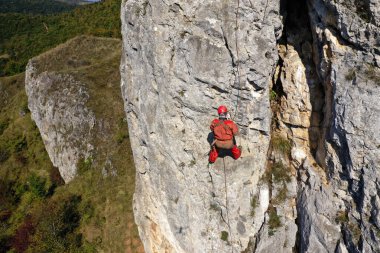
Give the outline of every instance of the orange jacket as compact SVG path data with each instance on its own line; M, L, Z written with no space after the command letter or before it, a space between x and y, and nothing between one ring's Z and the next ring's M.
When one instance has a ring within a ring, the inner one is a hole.
M236 124L231 120L224 120L214 119L211 124L210 127L211 131L213 131L215 139L223 141L228 140L232 140L234 135L238 135L238 128Z

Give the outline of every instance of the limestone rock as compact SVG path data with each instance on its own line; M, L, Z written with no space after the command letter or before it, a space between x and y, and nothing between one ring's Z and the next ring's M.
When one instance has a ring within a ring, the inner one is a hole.
M54 166L58 167L61 175L66 183L73 179L77 173L77 163L80 158L93 160L95 154L101 147L99 138L110 139L109 133L102 118L96 117L95 110L90 101L98 99L94 95L90 96L91 82L83 80L92 68L101 59L109 65L109 59L118 58L118 52L112 52L115 48L120 47L120 41L116 40L82 36L74 39L56 48L30 60L27 67L25 84L28 97L28 105L32 117L40 131L45 147ZM103 137L97 136L100 128Z
M241 1L238 9L237 2L219 1L143 1L133 0L122 3L122 14L123 55L121 68L122 78L122 92L124 97L135 161L138 172L136 192L134 198L135 217L146 252L232 252L240 252L246 248L251 236L257 232L264 220L263 210L256 213L260 219L251 216L250 198L258 192L257 182L264 171L269 140L271 116L268 93L271 79L278 57L276 51L276 40L281 34L282 26L278 1ZM212 167L207 167L209 146L209 124L216 115L216 108L221 104L226 104L230 110L231 115L239 125L241 134L236 140L243 148L243 157L235 162L228 156L224 159L219 159ZM220 239L223 233L228 235L227 241ZM239 53L236 47L237 38Z
M378 208L376 197L378 193L380 143L378 131L380 124L380 104L378 98L380 94L380 71L378 63L379 56L378 45L375 38L380 31L377 11L372 1L365 2L359 1L345 1L331 2L314 0L309 3L312 30L314 38L315 57L319 75L323 83L325 91L325 100L323 130L317 153L318 162L323 165L329 177L330 187L333 192L346 192L346 197L341 193L341 197L344 201L343 207L347 213L348 219L342 223L342 239L349 252L376 252L380 250L378 232L379 227L376 223ZM326 209L330 205L325 202Z
M89 143L91 132L95 124L95 114L87 108L85 104L88 99L88 93L83 85L75 80L69 75L65 75L46 72L36 75L36 70L33 65L32 60L27 67L26 78L26 87L30 109L32 117L40 131L45 147L54 166L58 167L62 178L67 182L73 179L76 174L76 168L79 157L88 157L93 147Z
M291 252L296 249L302 252L379 252L379 145L378 131L380 119L379 88L380 77L379 62L379 11L375 1L312 0L302 5L297 1L241 1L240 6L230 1L183 1L130 0L122 2L122 23L123 49L121 68L122 81L121 88L124 99L137 173L136 192L134 198L135 217L146 252ZM227 156L208 168L207 156L210 137L207 130L219 104L227 104L242 133L236 140L243 148L243 157L236 162ZM275 204L274 198L281 189L281 185L262 183L260 179L271 162L281 162L287 165L292 174L286 186L286 201ZM277 134L290 142L289 154L281 154L268 145L272 134ZM269 215L274 208L283 225L274 231L270 227ZM258 197L258 207L253 207L251 199ZM269 93L277 105L270 108Z

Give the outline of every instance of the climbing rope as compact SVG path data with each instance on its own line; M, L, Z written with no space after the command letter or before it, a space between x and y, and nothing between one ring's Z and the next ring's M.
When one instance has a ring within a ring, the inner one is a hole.
M224 177L225 189L225 203L227 219L227 223L229 231L229 234L231 238L231 242L232 240L232 236L230 222L229 216L228 203L228 196L227 179L226 172L225 159L223 156ZM231 249L232 253L234 252L232 243L231 245Z
M237 6L235 24L235 39L236 57L236 62L235 60L237 71L237 78L238 88L238 92L236 100L235 111L234 115L232 119L234 120L237 114L238 110L238 106L240 95L240 86L241 88L240 79L240 59L239 54L238 39L239 21L239 14L240 4L240 0L237 0Z

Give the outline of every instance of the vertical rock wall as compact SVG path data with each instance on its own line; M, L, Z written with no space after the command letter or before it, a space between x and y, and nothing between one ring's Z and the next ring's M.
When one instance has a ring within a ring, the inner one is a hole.
M330 1L318 0L306 1L301 4L297 1L166 1L130 1L122 3L123 54L121 68L123 93L138 174L134 204L136 221L147 252L268 252L379 252L380 219L379 214L379 130L380 105L378 100L380 83L379 59L379 16L375 1ZM227 104L242 132L236 141L243 146L243 157L236 162L229 158L219 159L215 165L207 167L209 123L215 116L215 110L219 104ZM264 183L260 179L266 168L278 162L285 164L292 174L286 185L286 201L278 202L282 184ZM274 144L269 148L270 135L281 136L292 144L289 155L277 153ZM269 91L272 86L279 96L271 125L272 116L269 99ZM271 230L271 210L275 210L281 221L281 227ZM253 205L252 199L257 199L258 207ZM281 17L288 15L286 23Z
M380 144L378 131L380 122L380 104L379 100L380 90L379 34L380 28L377 1L323 1L315 0L309 2L309 11L314 42L314 57L319 77L324 87L325 95L324 117L322 125L322 134L319 141L316 156L318 163L323 166L326 171L329 183L325 188L332 191L336 199L340 200L340 204L332 199L324 200L324 209L328 208L329 202L336 205L336 222L340 224L341 233L336 247L343 253L345 248L350 252L376 252L380 251L379 200L379 170ZM311 251L307 244L308 238L304 238L302 249ZM333 217L328 217L332 223Z
M143 1L133 0L123 2L122 11L123 56L121 68L122 86L135 162L138 172L134 199L135 217L146 252L240 252L246 248L249 240L262 225L269 200L267 187L259 188L257 182L266 167L266 157L269 141L271 114L268 95L269 87L277 60L276 38L281 35L280 5L278 1L241 1L238 9L238 1ZM207 155L209 150L209 124L216 115L216 108L221 104L226 104L240 127L241 135L236 139L243 149L242 158L234 162L231 157L220 159L212 166L208 167ZM251 199L255 193L260 195L261 204L252 216ZM238 81L237 66L240 71L240 81ZM239 51L237 56L236 35Z

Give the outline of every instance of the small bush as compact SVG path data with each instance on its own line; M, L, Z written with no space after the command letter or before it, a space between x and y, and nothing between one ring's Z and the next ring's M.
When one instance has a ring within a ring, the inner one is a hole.
M85 224L88 221L94 216L95 210L93 206L90 202L86 202L82 204L80 208L80 212L82 215L82 219Z
M50 199L45 205L41 205L35 217L36 223L35 232L33 236L31 246L29 249L32 252L80 252L80 248L82 244L82 234L75 232L79 225L81 217L78 209L81 201L81 197L77 195L71 195L61 196L55 199Z
M211 203L210 205L210 209L218 212L221 210L220 206L216 203Z
M380 74L377 73L375 66L371 65L367 65L367 68L364 73L367 78L377 83L377 85L380 85Z
M226 241L228 241L228 237L229 235L227 231L222 231L221 234L221 240Z
M83 175L85 172L90 170L92 166L93 159L90 157L86 159L82 158L79 159L77 165L77 170L79 175Z
M21 112L28 113L30 112L28 105L28 102L26 101L24 101L21 106L20 109Z
M5 128L6 130L9 124L9 121L7 120L3 120L5 121L1 121L0 124L0 136L2 135L5 130Z
M190 162L189 166L192 167L196 165L196 160L194 159L191 161Z
M356 74L355 69L352 69L348 71L345 76L345 80L348 81L352 81L356 76Z
M285 182L287 183L291 181L291 178L289 168L285 167L282 162L277 162L273 164L271 170L273 178L273 181L276 183Z
M0 146L0 163L7 161L10 156L10 154L8 150L4 147Z
M15 234L12 239L11 243L11 247L17 252L25 252L29 246L30 242L30 236L34 233L35 225L32 220L30 216L27 216L24 221L17 229Z
M23 153L19 152L20 153L15 153L14 157L16 162L22 166L23 166L27 165L28 161L28 159Z
M351 234L353 240L357 245L359 241L362 233L361 234L361 230L358 224L351 222L348 223L348 228Z
M338 223L347 223L349 221L348 214L346 211L338 211L336 215L335 221Z
M279 152L283 154L284 155L290 156L292 144L291 143L289 140L277 134L275 134L272 138L272 146L274 150Z
M122 131L118 131L115 136L114 138L117 143L120 144L126 139L128 138L128 134L126 132Z
M185 93L186 92L182 90L177 93L182 97L184 97Z
M16 138L12 140L10 144L15 152L20 152L25 149L27 148L27 141L25 136L17 136Z
M277 228L281 227L282 225L280 217L277 213L275 208L273 207L269 207L268 211L269 217L268 225L269 227L269 235L273 235Z
M258 195L255 195L251 197L250 201L251 211L250 215L253 216L255 215L255 209L257 208L258 204Z
M278 96L276 92L274 90L270 90L270 101L273 101L277 100Z
M46 189L46 179L38 176L34 174L32 174L28 179L28 189L33 195L37 197L42 197L40 198L47 196L48 191Z
M64 185L65 183L62 177L61 176L61 175L58 168L53 166L52 165L52 169L51 169L49 174L50 178L51 181L53 185L58 186Z
M287 183L291 181L291 177L290 173L289 168L285 167L282 163L283 162L277 162L272 165L271 170L270 170L273 177L272 177L274 182L277 183L282 183L280 182Z
M288 192L288 190L286 184L283 182L282 186L273 200L273 204L276 204L277 205L282 203L286 200Z

